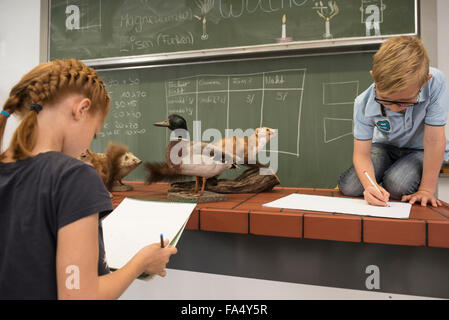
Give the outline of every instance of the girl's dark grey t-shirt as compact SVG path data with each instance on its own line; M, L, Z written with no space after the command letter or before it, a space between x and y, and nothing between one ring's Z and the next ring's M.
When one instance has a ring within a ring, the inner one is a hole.
M60 228L92 214L99 213L99 276L109 272L105 259L101 219L113 210L110 196L96 170L90 165L59 152L47 152L23 160L11 163L0 163L0 299L57 299L56 262L57 235Z

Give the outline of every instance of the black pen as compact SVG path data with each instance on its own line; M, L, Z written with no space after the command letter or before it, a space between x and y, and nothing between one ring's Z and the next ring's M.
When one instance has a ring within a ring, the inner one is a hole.
M164 243L163 234L160 235L160 240L161 248L164 248Z

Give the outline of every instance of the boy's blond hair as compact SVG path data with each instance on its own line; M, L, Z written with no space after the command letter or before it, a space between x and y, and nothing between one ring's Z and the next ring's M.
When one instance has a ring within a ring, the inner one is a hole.
M373 63L373 77L377 89L385 94L394 94L415 83L420 87L427 81L429 70L429 60L428 55L421 41L415 37L409 36L399 36L391 38L384 42L374 56Z

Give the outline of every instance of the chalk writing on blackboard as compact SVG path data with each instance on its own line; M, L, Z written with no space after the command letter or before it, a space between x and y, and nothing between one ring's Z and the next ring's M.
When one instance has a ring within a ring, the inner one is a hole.
M341 139L345 137L353 134L353 120L351 119L333 118L325 117L323 118L324 140L325 144Z
M232 114L257 102L260 115L259 128L264 126L279 129L279 153L293 155L299 158L300 127L301 111L306 69L292 69L290 70L279 70L248 74L204 74L169 80L165 82L166 94L166 106L167 114L175 113L192 116L195 121L213 117L217 106L226 110L226 117L223 121L223 127L235 129L230 119L235 118ZM280 124L286 122L284 118L295 115L296 128L289 128L289 133L283 131ZM287 142L293 136L296 142L294 146ZM239 128L244 130L247 128Z
M140 135L146 133L146 130L141 122L142 116L140 109L140 104L148 97L148 93L140 88L141 79L133 77L124 80L110 79L106 80L106 85L108 92L112 99L109 116L111 120L104 124L104 129L98 136L103 137L118 136L122 135L129 136ZM126 85L123 87L120 85Z
M323 95L323 105L353 105L355 99L358 95L360 86L359 81L355 80L356 81L332 82L322 83Z
M339 12L339 8L336 2L337 1L328 1L328 5L323 5L322 1L317 2L316 0L315 5L312 9L314 9L320 18L321 17L325 22L325 33L323 34L323 38L326 39L331 39L334 37L333 36L330 32L330 20L336 16Z
M195 0L195 5L199 8L201 12L201 16L199 16L195 15L195 16L202 24L202 33L203 31L201 38L202 40L206 40L208 39L208 35L206 29L207 21L206 16L209 12L214 6L214 0Z
M355 99L358 96L360 84L358 80L353 81L333 82L328 82L322 83L322 92L323 98L322 102L325 107L352 107ZM352 135L353 131L353 120L351 119L323 117L324 143L327 144L335 141L347 136Z
M251 14L258 11L268 13L276 12L281 10L289 8L300 7L307 3L309 0L297 0L281 1L275 4L271 1L266 1L258 0L254 5L254 1L244 0L239 1L219 0L219 9L220 15L224 18L237 18L241 16L245 13Z

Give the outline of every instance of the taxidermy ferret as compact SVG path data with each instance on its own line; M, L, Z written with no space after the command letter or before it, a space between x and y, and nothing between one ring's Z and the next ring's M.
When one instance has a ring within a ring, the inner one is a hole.
M256 160L257 153L263 149L270 139L276 136L278 132L274 129L266 127L261 127L256 129L252 135L248 137L236 137L236 136L225 138L213 144L222 150L235 156L239 156L244 162L237 162L245 165L252 164L260 165Z
M91 165L96 169L103 181L106 187L110 191L125 191L132 190L131 186L123 184L121 180L140 165L142 161L132 153L127 151L127 147L122 145L117 145L113 143L109 143L108 147L104 153L95 153L88 149L78 158L81 160Z

